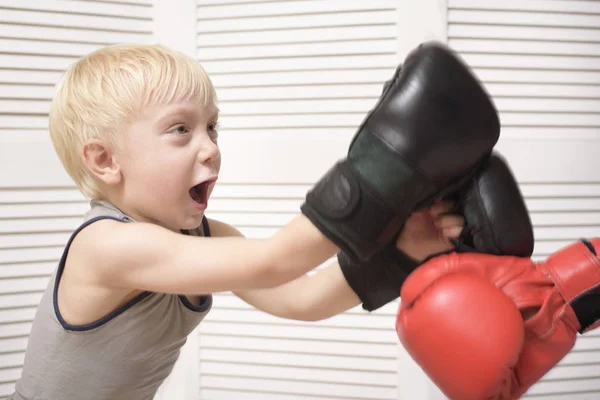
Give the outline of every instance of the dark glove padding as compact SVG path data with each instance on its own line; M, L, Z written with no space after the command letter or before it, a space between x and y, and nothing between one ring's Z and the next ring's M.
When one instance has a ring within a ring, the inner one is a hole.
M533 254L534 242L533 228L525 202L516 179L506 161L498 152L494 152L489 158L479 169L473 179L454 196L456 203L457 212L465 217L465 226L456 245L456 252L478 252L497 255L508 255L522 257L529 257Z
M361 300L363 309L373 311L398 298L400 294L400 290L404 281L420 264L398 250L393 242L367 261L359 262L349 256L344 252L338 253L337 258L343 274L349 285Z

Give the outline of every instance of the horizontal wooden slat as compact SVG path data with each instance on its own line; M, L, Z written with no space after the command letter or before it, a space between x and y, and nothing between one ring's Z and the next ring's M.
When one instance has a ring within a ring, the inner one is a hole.
M18 219L12 219L0 221L0 234L4 234L46 232L69 232L73 230L83 222L82 216L77 217L55 218Z
M600 227L600 209L599 211L590 213L591 212L576 212L554 213L531 213L530 217L534 226L593 226ZM599 199L596 201L600 201L600 197Z
M566 73L563 71L523 69L497 68L492 67L478 67L473 69L475 73L479 78L485 82L484 86L492 82L503 83L523 83L527 84L536 83L567 84L588 85L586 84L597 85L600 81L600 72L594 71L577 71L577 73ZM552 67L553 63L548 66Z
M0 219L16 218L55 217L68 217L83 216L83 214L89 210L89 203L82 201L69 203L65 202L59 203L46 203L24 204L0 204Z
M539 395L554 394L564 392L571 394L575 394L579 392L600 391L600 379L595 379L577 379L575 384L567 384L563 381L545 381L531 387L527 394L530 395Z
M450 24L447 33L449 40L456 38L473 38L488 39L492 38L497 39L534 40L548 41L589 42L596 43L600 41L600 31L596 29L585 29L553 27L510 26L478 24Z
M382 343L395 344L398 340L394 330L351 329L330 327L314 326L305 326L278 324L269 325L267 330L264 325L256 323L229 323L209 321L204 321L201 326L199 332L203 335L217 336L222 335L234 335L240 337L270 337L290 339L319 340L332 340L342 342Z
M312 394L308 395L285 393L269 393L262 391L258 393L250 391L238 391L225 388L221 389L217 388L202 388L201 393L202 399L221 400L229 400L234 398L237 400L255 400L258 396L262 400L339 400L339 397L331 397L326 394L316 395Z
M557 41L509 40L469 39L457 39L452 39L448 42L451 48L457 51L468 53L475 53L514 54L551 55L568 56L600 56L600 42L596 43L561 42Z
M600 110L600 99L555 99L547 98L539 99L511 98L497 98L495 103L499 110L504 113L513 112L523 113L527 112L548 113L558 112L583 114L588 113L594 114L598 110Z
M588 365L570 366L558 366L549 371L547 375L542 379L545 381L550 381L554 379L571 379L594 378L600 378L600 364L593 365L587 364Z
M0 309L0 324L22 322L28 322L32 321L36 311L37 307L27 307L11 309L4 310ZM2 355L0 352L0 365L7 365L2 363Z
M527 200L527 206L530 211L554 211L552 212L561 211L599 211L600 206L597 198L555 198L550 197L546 198L535 198Z
M28 322L19 322L21 323L3 324L0 333L0 338L16 337L20 336L29 335L31 329L32 323Z
M395 16L388 11L375 11L371 12L351 12L343 13L343 18L337 18L329 14L313 14L282 16L259 17L244 19L233 19L228 21L218 20L208 20L202 19L201 13L197 27L199 34L218 32L237 32L275 30L282 30L298 28L318 28L342 26L361 26L370 25L393 24Z
M151 19L136 19L128 18L124 19L113 16L79 15L75 15L62 12L44 12L26 11L10 9L2 9L2 22L32 25L37 25L74 28L112 30L143 33L151 33L153 28Z
M571 351L560 361L560 365L569 365L592 364L596 364L600 363L600 350L595 350L593 351Z
M0 69L0 82L5 82L11 85L22 84L48 85L53 85L57 83L62 75L60 72L44 71L21 70L17 69ZM11 97L5 92L3 97L8 98L18 98L17 96ZM21 92L20 96L24 97L26 95ZM13 87L15 94L18 90Z
M15 381L20 378L21 374L21 368L16 367L18 368L6 368L0 369L0 382L8 382Z
M575 141L579 140L592 141L597 140L597 128L591 127L566 127L558 126L542 127L530 126L524 127L514 126L510 127L503 127L501 138L501 140L526 139L530 140L534 139L540 142L547 141L568 139Z
M236 18L252 18L268 16L292 15L296 16L306 14L321 14L356 11L362 12L373 11L391 11L395 10L395 5L393 0L375 0L367 2L360 0L345 0L344 2L330 1L309 2L287 1L280 1L272 3L238 4L231 4L211 6L200 3L198 8L199 20L226 20Z
M227 46L258 45L288 43L313 43L338 41L357 40L363 41L370 39L396 39L396 31L394 26L390 24L385 25L343 27L334 27L303 29L290 29L282 30L275 34L270 31L253 31L247 32L242 35L238 33L224 32L205 33L198 35L198 48L200 52L207 51L212 51Z
M0 113L11 114L16 114L14 115L23 114L27 115L32 114L45 114L49 112L50 106L49 102L45 101L23 100L0 100Z
M146 2L138 5L127 4L127 2L110 4L110 3L105 4L98 2L94 2L55 0L50 1L44 0L31 0L24 2L17 0L0 0L0 8L15 9L33 11L56 12L63 14L94 15L99 15L135 19L152 20L152 12L151 3Z
M306 322L289 320L285 320L285 324L301 325L334 327L343 328L354 328L361 325L365 317L369 320L369 329L379 329L386 330L393 326L394 322L392 315L367 314L366 310L362 315L358 314L347 313L341 314L323 321L311 322ZM283 322L284 320L254 309L225 309L216 307L211 313L211 319L215 321L226 322L261 323L270 323L268 324Z
M533 395L525 394L522 399L529 399L533 400L540 399L540 396L543 396L543 400L597 400L600 396L600 390L598 391L592 391L580 393L569 392L562 394L538 394L540 395L532 394Z
M71 235L65 232L63 233L42 233L20 234L14 234L6 235L0 234L0 249L19 248L24 249L41 246L50 246L65 245Z
M493 54L461 53L462 56L469 65L474 68L489 67L515 69L519 68L526 69L558 70L566 72L571 71L600 71L600 57L564 56L531 55Z
M386 54L382 55L376 54L374 55L361 55L349 56L341 55L334 57L310 57L302 58L294 57L278 59L253 59L237 61L203 61L200 54L198 58L209 73L216 71L223 73L265 72L272 71L315 70L342 69L371 68L379 68L383 66L396 66L397 60L393 54Z
M0 98L17 99L41 99L49 101L53 98L55 91L54 87L51 85L46 85L31 83L33 84L18 84L18 80L16 84L0 84ZM25 63L17 63L17 66L26 65ZM34 81L36 78L32 78ZM47 126L43 127L47 129Z
M376 104L375 98L355 99L344 99L338 100L334 99L320 100L316 98L312 100L265 101L253 102L229 102L220 107L221 111L224 116L231 115L268 115L298 113L302 114L313 113L342 113L355 112L364 114ZM0 110L2 106L2 102L0 100ZM329 94L336 96L334 92Z
M0 349L7 351L5 352L10 352L25 351L26 349L28 338L26 337L19 337L21 338L16 338L0 339Z
M241 199L239 198L262 199L280 199L301 198L305 196L307 191L311 186L308 184L276 184L272 185L264 184L223 184L217 183L213 192L212 198Z
M296 85L314 86L325 85L337 85L341 86L338 90L344 90L344 86L348 85L360 92L360 84L369 84L374 83L381 90L385 81L391 78L396 65L381 67L374 67L367 70L360 68L349 68L337 69L331 68L326 71L274 71L266 73L260 71L241 74L222 74L216 69L211 75L214 85L218 88L219 98L221 99L225 88L250 88L256 90L269 88L264 86L280 86L283 90L292 89Z
M152 0L79 0L81 1L90 2L94 2L98 1L108 3L124 3L136 5L142 5L150 7L152 6Z
M40 56L46 55L55 56L63 56L67 57L72 56L78 57L92 52L104 46L97 44L65 43L36 40L12 39L0 39L0 47L5 53L22 54L34 54Z
M574 349L578 351L599 350L600 348L600 336L596 335L583 335L578 337ZM600 374L598 376L600 379Z
M492 11L475 9L454 9L450 8L448 11L448 22L451 24L483 24L513 26L531 26L587 28L597 28L598 24L597 19L600 14L593 14L588 11L584 13L578 14L572 12L564 13L560 13L540 12L536 10L529 12L521 10L502 11L496 10Z
M226 110L230 107L234 107L236 103L247 101L257 102L256 107L261 107L264 101L274 100L295 99L317 100L320 99L331 99L335 101L344 101L340 99L363 99L368 98L368 105L373 108L376 99L380 94L382 90L382 84L353 84L349 85L337 84L326 84L319 85L305 85L299 86L293 85L287 86L265 87L227 88L219 88L219 100L223 102L222 109ZM313 110L319 110L316 106Z
M73 43L95 43L99 44L124 43L153 43L152 37L147 33L112 31L72 28L37 26L33 29L29 26L25 25L2 23L2 28L0 31L0 37L4 38L19 39L29 39L38 40L42 38L49 41L53 41Z
M249 45L231 46L211 49L208 51L199 50L197 55L199 60L204 63L213 60L238 60L268 58L272 59L294 57L332 57L352 55L371 55L390 54L395 55L395 50L396 40L392 39L380 40L346 41L337 41L312 43L256 45L248 46ZM62 50L66 52L68 49Z
M41 262L37 263L22 264L8 265L3 265L0 269L0 279L34 277L48 277L55 268L56 268L57 264L53 262Z
M76 61L80 57L60 57L47 55L46 56L15 54L0 54L0 66L7 68L21 69L30 67L39 68L43 66L44 70L64 72L69 65L70 65ZM9 91L11 98L16 95L18 88L14 88ZM52 96L55 94L52 91Z
M0 279L0 294L17 294L20 292L30 292L37 291L35 292L43 291L46 287L49 281L49 276L45 276L41 277L30 277L18 278ZM27 306L37 306L36 302L31 300L33 297L26 297L29 298ZM1 264L0 268L5 268Z
M26 251L20 250L10 250L0 249L0 265L3 264L17 263L26 262L24 263L38 262L57 261L60 257L63 250L63 246L54 246L56 247L36 248L30 249Z
M264 351L254 351L247 349L217 349L204 347L200 338L201 347L200 350L202 360L220 362L252 364L257 365L270 365L293 366L321 368L324 366L334 369L381 372L383 373L395 371L397 361L393 358L363 357L358 356L344 355L310 354L296 353L292 354L279 352Z
M301 385L297 384L292 384L286 381L252 378L216 377L215 376L201 376L201 387L206 389L215 388L226 388L229 390L238 390L244 392L250 392L255 391L259 392L292 393L304 394L316 396L321 396L324 392L328 395L348 399L375 399L379 400L388 399L392 400L396 398L396 388L381 387L360 385L347 385L323 383L311 382L305 382Z
M6 189L0 188L0 204L13 204L24 203L28 204L45 202L56 203L73 203L86 201L82 194L76 188L37 188L33 187L28 189Z
M496 101L500 98L515 98L519 97L536 98L571 99L600 99L600 84L595 85L555 84L533 83L497 83L487 82L485 87L490 93Z
M208 336L202 336L203 347L212 348L243 349L266 351L272 351L294 353L304 353L353 356L392 358L396 358L397 354L396 344L352 343L351 347L348 343L339 343L331 341L325 342L272 338L252 338L232 336Z
M500 116L502 125L507 126L566 126L589 127L600 128L600 114L594 113L587 114L570 112L572 113L530 112L514 112L508 111L506 112L500 112Z
M255 311L254 307L253 307L231 293L218 293L214 299L214 309L243 310ZM361 306L357 306L345 311L344 315L350 315L354 316L359 315L365 316L368 318L373 318L386 315L390 316L396 313L397 309L397 305L392 302L372 312L367 313ZM305 326L317 328L327 328L332 327L326 319L316 324L313 322L308 323L300 321L293 321L292 326ZM283 319L279 319L278 322L284 324L290 323L291 320ZM335 259L333 256L326 264Z
M0 383L0 398L5 398L10 395L14 393L14 388L15 386L13 382L9 382L11 383Z
M324 369L275 366L262 366L259 368L250 368L246 365L205 361L201 363L200 372L202 376L218 376L258 378L284 380L290 383L297 381L310 381L328 383L336 383L362 385L369 385L395 387L397 378L395 372L382 373L381 371L372 372L370 371L349 371L345 370L341 371L333 369L323 368Z
M488 0L484 2L476 0L448 0L448 9L468 9L491 10L539 11L552 12L581 13L592 14L596 13L600 14L600 5L595 1L561 0L545 1L547 0Z
M272 129L282 127L311 127L323 129L330 127L338 127L357 128L365 116L357 113L338 113L336 114L307 114L305 115L291 114L263 116L249 115L240 116L236 115L224 116L220 118L220 126L224 129L234 129L259 128ZM3 120L0 116L0 126L3 126ZM15 119L6 122L11 122L16 123L19 121Z
M19 307L28 306L38 306L43 292L28 293L30 292L23 293L21 292L28 289L18 287L8 289L12 291L12 294L3 294L5 290L4 280L0 280L0 309L5 308ZM45 284L43 288L45 289Z
M593 237L598 236L599 226L580 226L576 227L572 226L573 227L539 227L535 230L536 240L567 240L572 238L587 237Z

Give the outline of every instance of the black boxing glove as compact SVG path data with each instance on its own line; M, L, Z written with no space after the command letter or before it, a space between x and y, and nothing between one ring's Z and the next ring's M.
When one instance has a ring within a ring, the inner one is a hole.
M421 45L408 55L405 61L386 86L374 109L369 112L352 141L346 158L336 163L314 186L307 194L301 210L322 233L351 257L363 261L367 260L393 240L411 213L430 204L436 199L461 187L491 152L499 137L500 125L496 110L490 98L466 65L444 44L429 42Z
M455 203L456 212L465 216L465 226L452 251L463 252L473 252L524 257L529 257L533 254L534 239L533 228L527 208L517 182L506 161L498 152L494 152L481 166L471 180L450 197ZM338 261L347 282L360 299L365 310L372 311L398 298L404 281L421 263L408 257L396 248L395 243L391 243L366 262L359 261L342 252L338 253ZM440 254L432 254L428 258L434 257Z
M498 255L507 255L523 257L531 257L534 247L534 236L532 223L525 202L518 184L511 170L503 156L495 151L482 165L478 170L474 178L455 195L457 211L465 217L465 226L456 244L456 252L477 252Z

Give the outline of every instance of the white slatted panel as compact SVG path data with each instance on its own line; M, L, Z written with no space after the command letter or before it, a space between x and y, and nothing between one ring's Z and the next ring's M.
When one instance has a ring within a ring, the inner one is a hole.
M397 64L395 6L394 0L251 1L198 0L198 56L216 85L222 111L220 139L224 157L224 167L206 215L233 224L248 237L268 237L299 212L299 206L310 184L325 170L323 166L345 152L350 137L380 93L384 81L390 77ZM254 309L232 295L216 295L214 309L200 326L201 399L276 399L280 400L335 399L397 399L397 339L394 328L395 302L370 315L358 308L325 321L308 323L280 319ZM320 149L324 155L315 156Z
M500 111L503 129L500 147L513 162L530 210L536 234L535 258L541 258L581 237L598 237L600 233L600 188L598 155L600 151L600 1L572 1L506 0L500 1L448 0L448 43L461 53L490 91ZM551 400L592 400L600 397L600 331L580 338L574 350L540 382L530 389L525 398Z
M50 159L46 152L53 149L47 145L47 115L55 84L68 64L85 54L104 45L123 42L148 43L152 41L152 0L107 1L21 0L0 0L0 149L3 171L0 175L0 399L13 392L15 380L19 377L31 323L42 292L71 231L80 223L88 204L74 187L55 186L54 181L65 181L56 164L38 164L41 155L44 160ZM25 163L27 170L11 169L9 159L14 158L31 158ZM43 148L44 154L37 152Z

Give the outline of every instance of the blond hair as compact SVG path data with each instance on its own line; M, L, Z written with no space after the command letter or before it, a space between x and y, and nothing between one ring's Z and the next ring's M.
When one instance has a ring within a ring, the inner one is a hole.
M133 121L142 109L149 104L157 105L187 100L197 102L202 106L216 106L216 94L210 78L198 62L189 57L160 45L111 45L98 50L82 58L69 67L57 86L57 92L51 106L49 124L50 135L57 154L67 172L84 195L93 199L102 198L98 184L84 164L82 151L85 143L93 139L106 140L115 147L120 146L119 133L123 124Z

